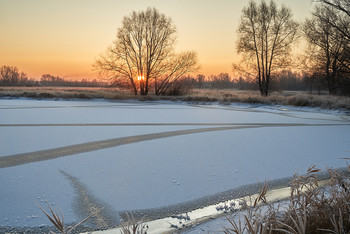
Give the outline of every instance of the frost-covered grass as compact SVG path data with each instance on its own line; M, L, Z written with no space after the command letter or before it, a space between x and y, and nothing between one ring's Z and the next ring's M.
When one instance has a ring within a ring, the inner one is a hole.
M64 87L0 87L0 97L24 97L38 99L45 99L49 98L53 99L57 98L70 99L95 99L99 98L110 99L115 99L118 94L125 94L118 89L112 88L86 88Z
M328 169L330 180L328 184L320 188L318 179L315 174L321 170L311 167L305 176L295 176L292 182L291 190L291 194L287 202L282 208L275 204L270 204L266 202L267 185L262 188L259 196L253 201L253 205L247 208L246 213L242 219L227 218L230 225L225 227L224 233L234 233L238 234L249 233L253 234L278 233L293 233L297 234L308 233L349 233L350 229L350 207L349 203L350 197L350 182L347 174ZM259 205L264 204L263 209ZM350 171L349 165L347 170Z
M144 101L161 100L196 102L218 102L226 104L233 103L266 104L272 104L309 107L318 107L326 109L335 109L350 110L350 97L334 96L325 94L319 95L301 91L287 91L273 92L267 97L261 96L258 91L237 90L229 89L220 90L216 89L194 89L187 94L182 96L155 96L154 94L150 94L147 96L134 96L131 92L115 88L94 88L52 87L0 87L0 97L23 97L39 99L48 98L56 99L60 98L67 99L96 99L100 98L110 100L126 100L131 99Z
M337 109L350 110L350 98L341 96L333 96L325 94L321 95L311 94L307 92L297 91L290 91L272 92L269 96L265 97L260 95L258 91L251 91L229 90L195 90L188 96L187 100L192 101L217 101L223 103L241 103L258 104L256 103L265 104L271 104L308 107L318 107L326 109Z

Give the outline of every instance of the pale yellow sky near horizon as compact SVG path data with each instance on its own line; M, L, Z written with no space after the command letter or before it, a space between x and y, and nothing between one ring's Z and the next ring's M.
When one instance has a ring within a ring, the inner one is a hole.
M0 66L4 65L15 66L29 75L29 77L38 78L47 73L69 79L97 78L97 74L93 70L92 65L97 57L105 51L115 38L116 32L121 24L122 18L134 11L144 10L148 7L154 7L172 19L177 28L177 39L176 52L191 50L198 52L201 68L197 73L208 75L224 72L232 74L232 63L236 57L235 46L236 37L235 36L242 10L247 4L249 0L105 0L101 1L93 0L0 0ZM310 16L313 6L312 0L274 0L279 5L284 4L292 9L295 19L301 21Z

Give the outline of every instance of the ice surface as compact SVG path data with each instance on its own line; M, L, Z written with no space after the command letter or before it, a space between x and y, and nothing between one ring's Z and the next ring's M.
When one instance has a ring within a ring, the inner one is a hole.
M88 101L57 101L15 100L0 100L0 156L4 156L114 138L187 129L226 127L218 124L233 124L262 125L257 128L246 128L188 134L146 141L88 152L55 159L0 169L0 225L35 226L49 223L36 204L46 207L46 201L61 209L65 216L66 223L73 222L81 218L75 205L79 197L77 186L64 173L76 179L96 201L106 204L114 211L160 207L188 201L234 188L239 186L293 175L295 172L304 173L308 167L314 164L322 168L329 167L338 168L346 165L342 157L349 157L350 143L350 127L348 117L336 112L318 112L312 109L294 110L283 107L254 107L245 105L195 105L167 103ZM82 124L82 126L48 126L44 124ZM293 126L288 124L323 124L323 126ZM102 124L131 124L126 126L106 126ZM262 124L284 123L286 126L272 126ZM134 126L140 124L149 123L161 125ZM187 125L205 123L210 125ZM13 124L24 124L19 126Z

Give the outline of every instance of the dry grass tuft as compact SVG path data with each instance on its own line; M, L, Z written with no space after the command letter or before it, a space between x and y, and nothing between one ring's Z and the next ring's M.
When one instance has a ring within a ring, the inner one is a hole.
M43 212L47 217L52 224L58 229L59 233L64 234L68 234L72 232L72 231L92 217L98 214L103 208L93 213L86 218L84 219L80 222L71 227L66 227L64 223L64 216L61 210L58 212L59 211L54 211L49 203L47 203L49 210L49 212L45 211L42 207L38 205L38 206ZM148 229L148 225L142 222L144 221L140 220L136 220L133 215L132 213L125 213L126 219L127 220L121 220L120 230L122 234L147 234ZM55 234L55 232L51 231L50 232L51 234Z
M252 207L248 207L243 221L236 221L228 218L231 226L225 228L224 233L234 233L238 234L249 233L255 234L274 233L291 233L295 234L314 233L350 233L350 180L338 171L327 169L331 180L325 187L319 188L319 180L315 174L321 171L314 166L308 169L308 173L304 176L295 176L292 182L291 193L287 207L282 209L272 204L267 204L265 197L267 189L266 183L259 195L254 202ZM262 209L259 203L264 205ZM350 173L350 168L348 165L348 170Z
M47 217L54 226L58 229L61 234L68 234L70 233L76 228L85 222L93 216L100 212L102 210L98 210L98 211L93 213L89 216L81 221L75 225L71 227L65 227L64 222L64 216L61 210L59 214L58 212L53 210L49 203L47 203L49 210L51 214L50 214L44 210L41 206L38 205L39 207ZM54 232L50 231L50 233L54 234Z
M263 233L270 233L269 230L270 225L266 223L266 218L263 214L260 208L261 203L270 207L270 211L273 211L273 206L269 205L266 200L266 195L268 186L266 181L264 185L263 185L259 194L255 199L250 201L249 204L252 204L252 206L247 205L247 201L242 201L244 209L246 209L247 213L244 217L244 220L242 221L240 216L237 222L233 219L226 217L232 227L225 227L224 233L228 234L233 233L239 234L248 233L254 234Z
M127 212L126 214L127 220L121 222L121 233L124 234L147 234L148 226L147 224L144 224L142 220L138 222L130 212L130 216Z

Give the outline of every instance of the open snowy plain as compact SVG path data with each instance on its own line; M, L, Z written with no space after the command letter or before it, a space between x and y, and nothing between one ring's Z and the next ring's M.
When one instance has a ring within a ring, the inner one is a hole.
M115 102L99 100L89 101L2 99L0 103L0 226L25 226L29 227L51 225L37 205L47 208L47 201L56 209L61 209L67 223L78 222L100 207L105 207L97 218L88 223L91 227L104 229L117 225L120 220L120 212L132 210L136 215L156 218L161 218L216 203L239 195L239 190L242 186L291 176L295 173L304 173L309 166L315 165L320 168L336 168L346 166L343 157L350 157L350 117L343 113L277 106L264 106L172 103L168 102Z

